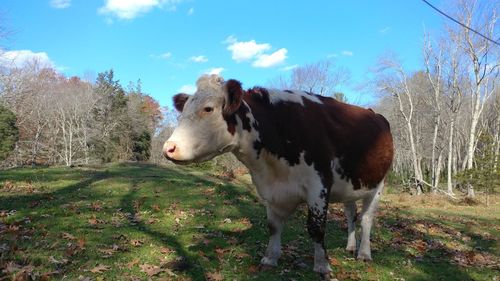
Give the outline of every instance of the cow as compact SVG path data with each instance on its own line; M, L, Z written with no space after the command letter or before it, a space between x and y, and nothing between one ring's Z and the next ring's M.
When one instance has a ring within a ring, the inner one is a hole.
M348 225L348 236L346 250L354 253L356 249L356 200L362 200L361 223L361 237L357 258L361 260L371 260L370 233L375 212L384 187L384 179L391 165L393 157L393 142L388 121L381 115L371 110L340 102L332 98L296 90L277 90L258 87L244 90L240 81L232 79L227 81L216 75L204 75L197 80L197 91L192 95L181 93L173 97L174 106L180 113L177 126L163 147L163 156L177 164L184 164L206 161L220 154L231 152L247 167L258 194L266 208L270 238L264 257L260 260L263 266L276 266L281 253L281 235L285 221L301 203L306 203L308 208L307 229L314 245L314 271L326 276L331 271L324 240L329 202L343 202Z

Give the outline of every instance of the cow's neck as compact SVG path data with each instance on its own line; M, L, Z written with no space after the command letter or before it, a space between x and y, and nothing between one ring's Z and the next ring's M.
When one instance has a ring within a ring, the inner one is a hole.
M258 170L263 165L257 156L257 153L254 147L254 143L259 139L259 134L255 127L255 123L256 121L249 104L243 101L241 107L235 115L237 120L237 124L235 127L235 133L237 137L235 148L232 151L235 156L248 168L251 170Z

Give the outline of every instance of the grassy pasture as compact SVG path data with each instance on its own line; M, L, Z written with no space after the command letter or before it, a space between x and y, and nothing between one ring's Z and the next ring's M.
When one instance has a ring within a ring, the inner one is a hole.
M267 244L267 231L264 208L260 203L246 175L233 180L216 177L202 169L125 163L106 166L75 168L23 168L0 171L0 280L264 280L317 280L318 276L312 272L312 247L305 228L306 215L305 208L300 208L287 223L283 239L283 254L278 267L267 271L259 271L258 265ZM498 197L490 197L490 206L453 203L441 197L414 197L403 195L385 194L372 235L373 262L359 262L344 251L346 240L346 226L341 205L331 205L327 233L327 245L334 276L339 280L499 280L500 203Z

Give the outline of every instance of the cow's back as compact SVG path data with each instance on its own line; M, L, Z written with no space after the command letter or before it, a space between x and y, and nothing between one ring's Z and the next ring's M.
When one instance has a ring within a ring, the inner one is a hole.
M329 140L337 145L337 152L335 156L339 158L339 162L343 168L342 174L351 179L355 189L359 189L362 185L370 187L375 187L385 176L391 165L393 157L393 142L389 122L381 115L373 112L373 110L343 103L330 98L322 98L327 117L325 122L329 123L326 126L333 129L328 134Z
M316 95L292 92L270 92L262 88L254 88L245 95L244 100L250 107L256 121L253 125L259 132L260 139L253 144L259 155L263 148L281 159L285 159L291 166L299 164L302 152L307 165L312 165L320 174L324 175L326 185L333 183L332 164L336 160L340 165L335 172L350 179L355 189L365 186L371 188L376 186L384 177L391 164L393 155L393 148L392 139L388 122L384 117L367 109L339 102L334 99ZM281 101L272 95L299 95L297 96L283 96Z

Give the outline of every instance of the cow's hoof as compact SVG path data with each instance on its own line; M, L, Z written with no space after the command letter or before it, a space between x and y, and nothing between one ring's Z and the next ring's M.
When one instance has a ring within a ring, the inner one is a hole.
M356 250L356 246L347 246L346 249L347 252L353 255L355 254Z
M357 260L368 262L372 261L371 255L369 254L359 253L357 257Z
M277 261L276 259L272 259L267 257L263 257L260 262L261 266L265 266L276 267L277 265Z
M264 272L269 271L277 267L269 265L261 264L260 264L258 268L258 269L260 272Z
M330 274L330 273L332 270L329 264L324 264L320 265L315 265L313 270L321 275Z
M322 273L318 274L320 275L320 280L328 281L332 280L332 276L333 277L331 273L332 272L327 272L329 273Z

